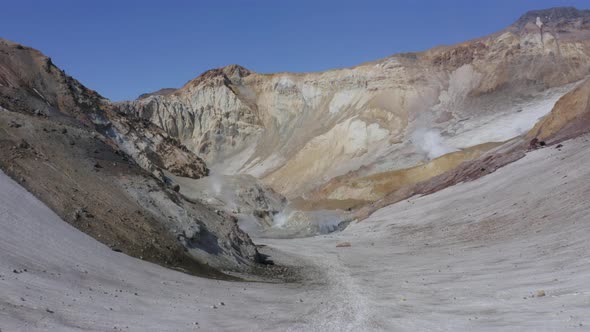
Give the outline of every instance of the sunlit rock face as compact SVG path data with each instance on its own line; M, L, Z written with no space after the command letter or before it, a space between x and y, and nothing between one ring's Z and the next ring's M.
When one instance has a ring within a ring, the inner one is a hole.
M113 109L112 103L84 86L52 63L51 58L32 48L0 38L0 170L10 176L53 209L60 217L82 231L114 249L138 258L201 275L220 276L218 269L247 270L258 261L257 249L247 234L240 230L233 217L219 212L204 202L188 200L179 193L180 187L170 179L174 176L195 180L208 176L209 170L204 161L180 143L171 133L142 118L128 116Z
M529 131L540 118L549 113L557 100L588 75L590 67L590 12L567 8L527 13L508 28L492 35L456 45L437 47L424 52L400 54L354 67L315 73L289 73L259 74L236 65L208 71L176 91L149 95L134 101L118 103L116 107L123 113L146 119L160 127L207 161L210 167L221 173L254 175L289 198L302 197L328 183L347 179L347 188L335 186L338 192L325 192L326 197L345 199L361 196L378 197L371 186L359 191L350 180L415 167L448 153L456 153L485 143L505 141ZM477 155L465 152L459 159Z

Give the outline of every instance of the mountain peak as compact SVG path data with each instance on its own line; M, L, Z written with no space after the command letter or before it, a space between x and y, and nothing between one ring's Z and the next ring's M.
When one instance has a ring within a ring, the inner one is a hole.
M538 17L544 25L556 26L569 23L574 23L574 21L581 21L581 23L590 23L590 10L581 10L574 7L554 7L546 9L528 11L517 20L513 25L515 27L519 29L523 28L527 23L531 22L535 23Z
M144 93L140 95L139 95L137 99L144 99L154 95L161 95L163 96L172 94L178 90L175 88L163 88L153 92Z
M226 66L221 68L221 69L226 75L230 76L237 75L240 77L244 77L249 75L253 73L253 72L246 68L240 65L236 64L231 64Z
M208 70L186 83L181 89L191 86L196 86L202 83L207 82L211 82L220 81L226 83L234 83L239 82L242 78L250 75L254 73L254 72L242 66L235 64L231 64L224 67L217 68Z

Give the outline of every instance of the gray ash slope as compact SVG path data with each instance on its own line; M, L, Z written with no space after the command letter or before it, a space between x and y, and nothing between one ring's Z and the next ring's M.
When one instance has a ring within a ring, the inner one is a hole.
M189 276L117 253L71 227L15 182L0 173L0 213L3 217L0 227L0 322L3 331L105 331L109 330L160 331L220 330L225 331L433 331L496 331L501 330L542 331L585 330L589 324L590 279L590 218L589 183L590 141L588 135L563 142L559 149L554 147L540 149L490 175L422 197L415 197L380 210L361 223L354 223L342 232L324 236L289 240L267 239L262 242L282 254L273 256L277 263L301 266L307 278L296 284L227 282ZM341 242L350 242L350 247L336 247Z

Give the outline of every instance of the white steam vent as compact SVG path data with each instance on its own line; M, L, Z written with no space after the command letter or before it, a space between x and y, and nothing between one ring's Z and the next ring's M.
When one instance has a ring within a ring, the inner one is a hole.
M433 129L419 128L411 135L411 139L413 144L421 151L426 154L429 159L433 159L448 153L458 151L457 149L444 143L444 142L439 130Z

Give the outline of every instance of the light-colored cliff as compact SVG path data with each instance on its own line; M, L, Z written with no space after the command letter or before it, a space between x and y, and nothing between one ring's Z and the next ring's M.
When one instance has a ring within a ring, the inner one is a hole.
M534 126L539 118L549 113L556 101L590 72L590 14L585 11L562 9L527 13L512 26L493 35L452 46L439 47L420 53L400 54L354 67L317 73L289 73L259 74L236 65L208 71L172 94L154 95L116 105L122 112L151 121L205 159L213 169L227 174L244 173L258 177L278 191L292 198L302 196L339 176L362 177L416 167L444 154L491 142L501 142L525 133ZM339 199L355 198L359 192L341 189L328 195ZM362 192L370 197L377 195L369 189Z

